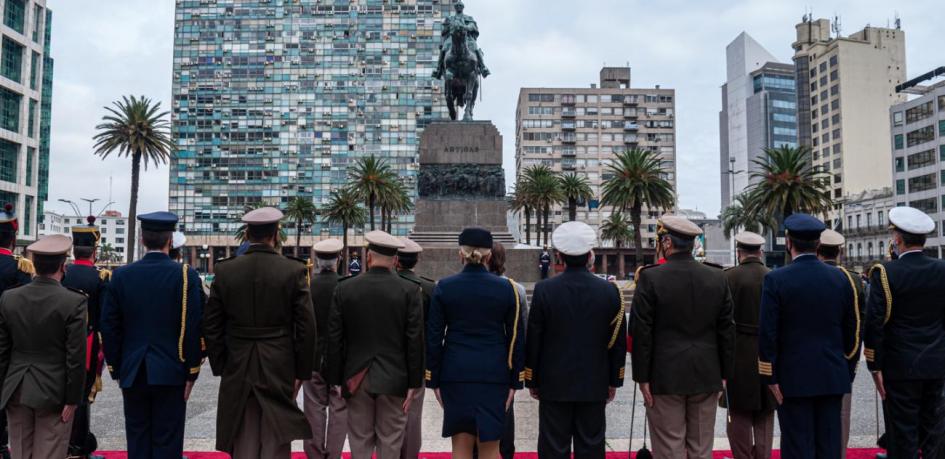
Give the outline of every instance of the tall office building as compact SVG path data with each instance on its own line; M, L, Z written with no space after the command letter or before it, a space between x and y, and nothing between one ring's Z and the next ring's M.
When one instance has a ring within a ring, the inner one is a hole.
M20 245L36 240L38 230L38 222L43 212L43 204L47 198L53 61L49 54L50 46L51 12L47 9L45 0L3 0L3 24L0 28L3 43L0 51L0 117L0 204L13 203L21 222L19 236Z
M890 106L906 101L905 97L894 89L906 79L905 34L899 29L868 27L847 37L831 36L832 23L825 19L812 20L808 18L796 26L797 40L794 44L798 99L799 142L813 149L813 163L831 175L831 195L835 199L889 186L893 177L889 168L876 166L889 163L888 143L890 136L887 114ZM833 223L842 227L837 214Z
M631 87L629 67L616 68L606 67L600 71L600 83L586 88L521 88L516 113L516 171L519 177L528 166L544 164L559 172L574 172L587 178L596 198L589 203L580 203L577 218L595 228L610 215L612 209L599 207L602 185L610 176L607 170L615 154L630 148L649 149L660 153L664 167L667 171L666 178L676 187L675 90L657 87L635 89ZM654 247L656 213L645 215L643 238L645 247ZM548 223L553 227L567 219L567 209L556 205ZM520 222L518 234L524 234L524 222Z
M419 134L428 123L447 118L440 82L431 78L438 57L442 19L451 12L452 1L422 0L391 2L380 0L349 0L326 2L315 0L237 0L225 2L177 2L173 86L173 137L180 151L170 170L169 208L180 215L182 226L192 243L209 251L211 260L230 254L245 206L259 204L282 206L295 197L311 199L319 206L327 201L331 192L348 183L347 169L359 158L373 154L388 161L410 188L415 188ZM322 237L340 236L340 230L317 223L304 233L303 248ZM397 216L393 232L405 236L413 224L413 216Z
M720 114L720 161L722 209L731 204L733 197L743 192L751 182L751 173L759 169L754 160L764 157L764 148L797 147L797 100L793 65L781 63L749 35L743 32L726 47L727 79L722 88L722 110Z

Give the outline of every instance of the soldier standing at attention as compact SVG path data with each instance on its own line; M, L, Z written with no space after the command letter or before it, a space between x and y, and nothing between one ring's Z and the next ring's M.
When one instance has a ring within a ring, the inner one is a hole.
M945 458L945 328L945 262L928 257L923 252L927 237L936 227L934 221L921 211L908 207L896 207L888 213L898 259L876 267L870 273L870 295L868 300L864 352L877 389L884 401L888 424L888 453L890 458L917 458L920 450L924 458Z
M619 287L593 276L587 268L593 265L593 248L598 240L593 228L579 221L561 224L553 233L553 245L563 259L566 269L562 274L536 285L527 328L525 380L533 398L539 400L539 428L538 455L543 458L571 458L573 441L575 457L604 459L605 455L606 405L614 399L617 388L624 384L626 353L626 329L623 296Z
M552 259L547 247L544 247L539 260L539 268L541 272L541 279L543 280L548 278Z
M359 275L362 270L362 266L358 254L352 252L352 259L349 264L348 269L349 275L353 277Z
M786 248L793 258L792 264L765 275L762 297L759 338L759 372L779 404L778 413L781 430L781 455L786 458L836 458L841 456L841 408L843 395L851 392L852 370L859 343L855 288L852 280L840 270L822 262L815 256L825 224L808 214L793 214L783 222L787 232Z
M721 407L728 408L731 421L727 423L727 433L735 459L767 459L771 457L774 428L774 415L777 404L767 386L762 383L758 368L758 328L762 288L764 277L770 270L764 265L762 247L766 241L761 235L745 231L735 237L739 265L725 272L734 303L735 340L732 376L727 385L728 397L720 399Z
M53 459L66 457L74 413L84 394L86 352L87 302L85 294L62 287L66 255L71 247L71 238L53 234L27 247L33 255L38 276L29 285L5 291L0 299L0 378L2 382L2 406L8 414L12 457L16 459L46 458Z
M35 272L32 264L28 259L13 255L18 228L18 220L14 213L12 204L7 203L0 212L0 295L6 290L27 284L31 281L32 277ZM0 459L9 459L10 455L8 447L9 440L7 430L6 412L0 409Z
M311 279L311 293L315 320L317 328L317 340L312 377L303 383L304 399L304 411L312 430L312 439L304 442L303 447L308 458L329 459L337 459L341 457L347 432L347 408L339 386L330 386L327 381L327 343L329 316L335 290L341 277L337 274L339 263L339 254L344 248L342 242L336 239L327 239L314 245L313 250L315 257L315 272Z
M653 455L659 458L711 458L717 404L725 383L732 373L734 337L733 302L723 269L698 263L692 255L695 237L702 234L702 229L684 217L666 216L659 220L658 243L667 260L665 264L640 270L632 308L633 349L632 354L633 378L640 384L653 437Z
M141 226L141 240L148 253L138 261L115 270L106 290L101 319L103 347L109 372L122 390L129 459L174 458L182 456L187 401L201 368L202 358L200 321L203 315L203 301L201 281L196 271L173 261L168 256L178 219L174 213L156 212L138 216Z
M305 262L283 256L276 249L283 213L276 208L267 207L251 211L242 217L250 247L244 255L217 264L203 326L213 375L221 376L218 404L216 449L232 455L234 459L289 459L292 440L312 438L312 429L295 401L302 382L311 379L317 337L310 293L308 268Z
M75 415L69 448L69 457L86 458L97 450L97 440L90 430L90 406L101 386L101 363L99 357L101 350L100 332L101 302L111 275L110 271L95 267L98 244L101 237L100 230L95 224L96 218L89 215L87 225L72 226L74 263L66 266L65 276L61 284L68 288L83 292L88 299L87 357L84 363L86 374L83 396Z
M336 287L330 316L328 345L329 365L329 383L336 386L342 385L348 400L348 436L353 459L370 458L376 450L378 459L391 459L400 457L409 410L416 393L423 386L423 326L422 293L420 285L402 278L395 273L398 250L405 246L400 240L382 231L372 231L364 236L368 244L366 257L367 271L357 277L347 278Z
M423 311L424 320L428 317L431 297L436 284L433 280L417 275L413 270L419 261L423 249L419 244L407 238L400 238L405 246L398 250L397 265L397 271L400 276L412 282L420 285L422 291ZM415 394L408 416L404 442L401 452L401 459L412 459L417 458L422 447L422 415L425 391L422 387Z

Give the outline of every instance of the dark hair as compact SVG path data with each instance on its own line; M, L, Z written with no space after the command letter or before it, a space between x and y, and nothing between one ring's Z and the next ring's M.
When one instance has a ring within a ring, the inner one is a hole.
M169 257L173 260L177 260L182 258L182 249L180 248L172 248L169 252Z
M567 267L586 267L590 259L590 253L580 255L576 255L578 256L561 254L562 260Z
M504 274L506 270L505 266L506 260L506 251L503 245L498 242L494 242L492 248L492 253L488 265L489 271L500 276Z
M66 255L39 255L33 254L33 262L35 269L37 275L46 276L56 274L64 263L66 259Z
M898 231L904 242L908 247L925 246L927 239L927 235L921 235Z
M674 253L685 252L690 253L694 248L695 241L694 238L682 237L672 233L666 234L672 242L673 248Z
M840 246L830 246L820 245L817 249L817 255L823 258L830 260L834 260L839 258L841 250Z
M278 223L271 223L273 224L259 225L248 225L246 231L246 238L252 243L260 243L270 238L274 238L278 229Z
M0 230L0 247L7 248L12 245L15 240L16 236L15 232L12 231Z
M156 231L142 230L141 234L141 238L146 249L151 250L160 250L166 247L172 238L173 232L167 231L162 231L158 232Z
M73 246L73 254L76 259L89 259L93 257L94 251L94 247L82 246Z
M411 270L418 264L419 257L414 254L407 255L398 255L398 264L402 269Z
M800 253L811 253L816 251L820 243L819 239L811 240L803 240L788 236L792 243L794 250Z

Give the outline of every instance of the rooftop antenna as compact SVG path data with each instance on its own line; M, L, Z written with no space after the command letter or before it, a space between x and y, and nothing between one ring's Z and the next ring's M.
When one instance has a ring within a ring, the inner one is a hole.
M841 21L839 16L835 14L833 23L832 23L831 27L832 31L836 34L836 38L840 38L841 34Z
M894 21L895 29L897 30L901 30L902 22L901 24L901 19L898 13L899 12L895 12Z

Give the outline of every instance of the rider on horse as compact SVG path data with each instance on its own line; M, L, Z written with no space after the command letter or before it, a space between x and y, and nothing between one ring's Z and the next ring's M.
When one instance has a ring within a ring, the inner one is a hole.
M437 68L432 75L434 79L441 79L445 72L445 59L452 47L451 34L454 28L462 27L466 29L466 43L469 49L476 54L479 64L479 72L484 78L491 74L488 68L484 65L483 53L476 43L479 36L478 26L473 17L464 14L464 3L460 0L454 6L456 13L455 15L447 17L444 21L441 33L442 39L441 50L438 62Z

